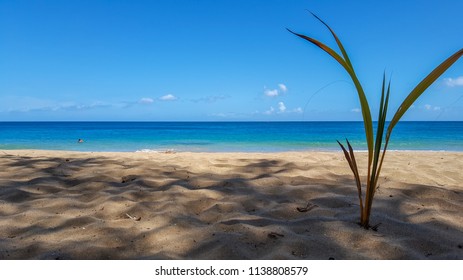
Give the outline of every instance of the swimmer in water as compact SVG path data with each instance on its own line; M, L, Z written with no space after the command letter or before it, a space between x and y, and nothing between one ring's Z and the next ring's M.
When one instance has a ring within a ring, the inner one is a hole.
M77 143L78 142L79 143L83 143L84 142L83 139L78 139Z

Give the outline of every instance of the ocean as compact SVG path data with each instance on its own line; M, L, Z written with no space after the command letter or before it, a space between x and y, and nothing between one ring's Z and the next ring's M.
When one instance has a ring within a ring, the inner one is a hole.
M363 122L357 122L0 122L0 149L42 149L46 150L140 152L163 151L220 152L269 152L292 151L331 151L340 149L336 140L343 141L348 138L355 150L367 150ZM389 150L463 151L463 122L400 122L394 130L391 138ZM77 142L82 139L82 143Z

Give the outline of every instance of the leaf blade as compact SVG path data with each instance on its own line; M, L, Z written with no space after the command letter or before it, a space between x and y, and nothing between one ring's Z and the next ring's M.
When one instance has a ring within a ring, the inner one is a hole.
M360 207L361 219L362 221L363 214L363 210L364 208L363 203L362 190L362 186L354 154L352 147L347 139L346 138L347 145L348 143L349 153L346 149L337 139L337 143L339 144L343 151L346 159L347 160L352 171L355 179L358 192L359 201Z
M438 78L454 63L463 55L463 48L452 55L439 65L414 88L402 103L394 115L389 125L387 135L391 134L392 130L401 118L410 107L433 82Z
M376 188L383 161L387 146L386 145L383 152L383 156L380 162L381 148L383 139L386 120L389 98L391 81L389 81L386 93L385 92L385 76L384 74L383 79L382 93L381 95L380 110L378 118L377 131L375 148L373 161L371 173L371 179L370 183L367 188L366 208L371 208L372 203Z
M365 131L368 150L368 165L370 166L372 161L373 153L373 144L374 140L373 133L373 125L370 108L365 94L363 89L359 81L355 72L343 58L328 46L313 38L300 34L294 32L287 28L288 31L293 34L310 42L320 48L326 52L331 56L347 71L351 78L357 90L358 95L361 107L362 115L364 121L364 125Z
M330 31L336 42L339 48L340 49L344 59L351 69L353 70L353 67L351 63L347 53L341 42L338 37L332 29L331 27L315 14L313 12L309 11L308 12L310 13L324 25L326 26L329 31Z
M297 36L310 42L318 47L323 50L331 56L340 64L344 67L347 72L351 72L351 69L344 59L332 49L326 45L319 41L315 39L302 34L297 33L287 28L287 31Z

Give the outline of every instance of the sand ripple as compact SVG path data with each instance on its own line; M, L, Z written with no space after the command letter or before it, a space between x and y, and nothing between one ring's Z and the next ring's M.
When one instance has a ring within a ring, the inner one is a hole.
M463 259L463 174L462 153L426 152L392 152L387 155L371 219L372 224L380 224L377 231L365 231L357 225L359 213L356 187L342 154L317 152L254 154L240 153L83 153L40 151L3 151L0 159L0 259L330 259ZM359 158L361 169L365 164L365 159L360 153Z

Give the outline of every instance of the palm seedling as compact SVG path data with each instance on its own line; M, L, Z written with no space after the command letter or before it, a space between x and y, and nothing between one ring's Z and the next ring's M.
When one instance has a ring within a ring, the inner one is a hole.
M390 90L390 81L386 84L386 78L384 74L383 77L380 105L376 133L376 137L374 136L372 119L369 105L366 96L349 58L341 42L335 33L327 24L314 14L311 14L328 28L335 40L342 54L339 54L321 42L310 37L287 30L293 34L308 41L323 50L336 60L347 72L352 80L357 91L360 102L368 149L368 170L364 196L362 190L362 184L353 149L348 140L346 138L347 146L347 150L338 140L338 142L353 173L356 183L360 205L360 225L366 229L370 228L369 221L374 197L384 158L391 135L392 130L404 114L425 90L453 64L463 55L463 49L458 51L443 62L438 66L415 87L403 101L389 123L385 136L384 135L386 127L386 119Z

